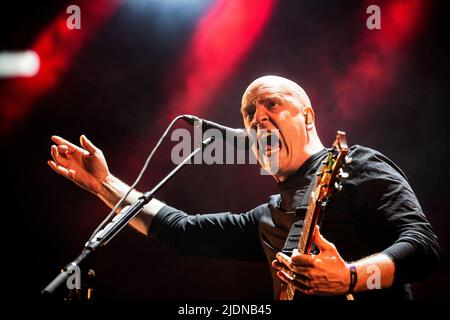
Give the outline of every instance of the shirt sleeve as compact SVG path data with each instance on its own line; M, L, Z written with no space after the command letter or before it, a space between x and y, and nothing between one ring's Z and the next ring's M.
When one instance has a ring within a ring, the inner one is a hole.
M382 252L391 258L394 262L396 267L394 280L396 284L419 281L436 269L440 261L440 248L436 236L421 207L417 198L402 171L386 157L381 154L370 149L356 163L357 170L356 174L358 178L354 189L355 194L354 198L355 210L367 225L367 233L372 233L373 238L384 246Z
M157 214L151 224L149 230L150 236L162 244L178 253L186 256L197 255L207 257L246 261L265 261L265 257L259 240L258 229L260 219L263 213L262 206L242 214L234 214L229 212L208 214L201 214L191 215L167 205L166 204Z

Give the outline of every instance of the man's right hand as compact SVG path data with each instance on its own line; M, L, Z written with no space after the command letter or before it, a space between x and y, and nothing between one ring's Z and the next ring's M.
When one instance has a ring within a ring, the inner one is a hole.
M129 190L130 186L121 181L110 173L105 159L101 150L99 149L83 135L80 138L81 148L58 136L52 136L52 140L56 145L51 145L51 154L54 161L48 161L49 166L59 174L73 181L83 188L95 194L112 209L116 204L125 194ZM153 218L165 204L155 198L154 197L130 223L134 228L145 235L148 234L149 227ZM128 205L138 200L143 195L138 191L133 189L125 200L115 212L120 212L124 206Z
M50 167L59 174L73 181L83 188L99 196L104 183L110 174L107 164L102 151L95 146L84 134L80 138L81 148L58 136L52 136L52 140L56 145L51 145L51 155L54 161L47 161Z

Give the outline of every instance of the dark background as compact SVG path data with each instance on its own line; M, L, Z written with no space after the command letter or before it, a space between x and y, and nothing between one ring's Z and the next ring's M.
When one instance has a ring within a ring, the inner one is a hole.
M129 184L133 181L147 155L175 113L192 113L235 127L242 126L239 111L241 96L247 85L259 75L274 74L290 78L304 87L315 107L318 130L324 144L330 144L337 129L346 130L351 144L361 144L377 149L387 155L404 170L438 236L443 251L441 268L423 282L413 285L417 299L449 299L448 216L448 87L447 77L449 69L446 35L448 16L442 2L408 1L379 2L382 15L382 30L368 31L365 25L367 1L275 1L259 34L236 62L228 66L216 85L207 82L200 89L209 99L185 103L184 99L190 99L185 73L194 72L179 67L189 50L199 20L215 5L215 1L168 1L164 7L158 1L132 0L115 5L101 0L99 7L117 6L95 31L89 25L95 18L84 17L86 2L79 3L82 14L82 29L77 31L84 40L71 56L64 55L70 45L55 36L42 56L43 74L47 55L62 64L52 68L60 76L45 89L38 86L49 79L0 79L0 100L2 139L3 184L2 219L4 284L13 297L37 298L41 289L57 274L58 270L77 255L92 231L109 211L98 199L52 171L45 162L50 158L51 134L57 134L77 143L80 134L86 134L105 154L111 171ZM181 257L127 227L95 259L97 299L104 299L248 299L271 298L271 280L266 264L234 262L194 257ZM270 194L278 193L276 184L270 176L261 176L257 167L248 165L197 165L186 168L158 194L158 198L189 213L201 213L226 211L243 212L265 202ZM42 33L58 17L65 17L65 10L72 1L49 1L45 3L1 4L0 50L25 50L37 44ZM139 190L148 190L173 166L170 160L171 142L166 141L139 186ZM222 48L231 52L240 44L236 42ZM255 23L259 15L257 5L254 11ZM400 26L388 24L398 18ZM393 3L399 3L400 9L392 9ZM218 34L213 38L220 40L223 34ZM390 20L389 11L397 16Z

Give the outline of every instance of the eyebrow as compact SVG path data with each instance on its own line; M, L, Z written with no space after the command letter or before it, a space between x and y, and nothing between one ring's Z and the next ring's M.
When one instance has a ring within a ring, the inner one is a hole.
M263 104L267 103L269 101L273 101L277 104L281 105L285 102L283 98L280 95L273 93L272 94L262 95L262 98L260 98L256 99L251 102L246 104L245 106L241 108L241 112L242 114L247 113L252 109L256 108L256 104L257 102Z
M276 95L269 95L259 100L259 102L263 104L269 101L273 101L278 104L281 105L283 103L283 99Z

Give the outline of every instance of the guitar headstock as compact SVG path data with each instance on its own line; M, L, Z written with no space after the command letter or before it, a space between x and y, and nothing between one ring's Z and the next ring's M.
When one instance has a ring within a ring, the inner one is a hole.
M332 146L328 151L328 156L322 163L322 165L317 174L319 178L320 191L318 196L318 200L325 200L332 196L336 192L342 189L341 181L348 177L348 173L344 172L344 168L345 164L350 163L352 159L347 156L348 152L348 147L346 133L342 131L338 131L334 142Z

